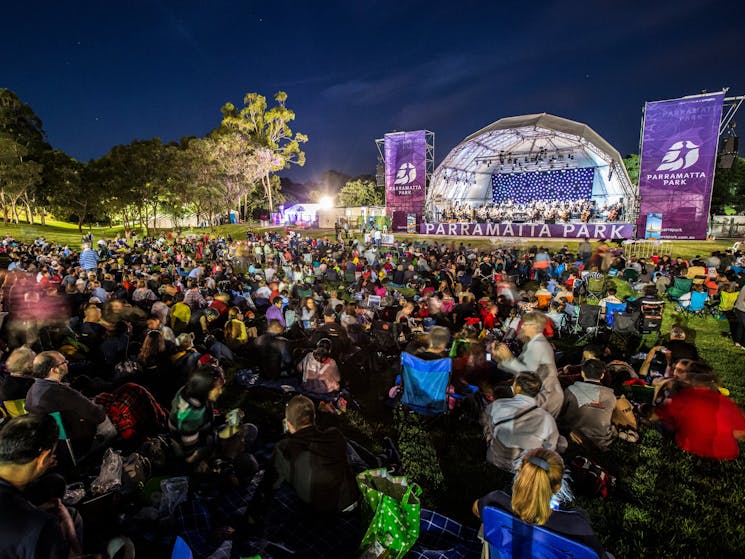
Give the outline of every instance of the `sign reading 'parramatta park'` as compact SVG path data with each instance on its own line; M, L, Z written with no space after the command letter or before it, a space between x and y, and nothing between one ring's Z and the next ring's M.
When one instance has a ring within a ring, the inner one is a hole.
M625 239L632 238L634 229L633 224L623 223L576 223L557 224L525 223L421 223L419 233L428 235L463 236L507 237L544 238L558 238L581 239L585 238L600 239Z

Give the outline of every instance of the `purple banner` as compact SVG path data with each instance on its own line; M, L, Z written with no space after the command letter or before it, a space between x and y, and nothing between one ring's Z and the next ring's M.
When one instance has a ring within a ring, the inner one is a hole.
M705 239L707 234L708 217L724 95L724 92L665 101L646 103L641 158L639 184L640 205L638 231L645 231L647 216L651 213L662 213L661 239Z
M419 222L423 213L425 198L426 176L426 131L420 131L393 133L384 135L385 178L386 190L386 213L392 217L392 230L397 231L406 231L407 214L415 214Z
M619 239L628 239L633 237L634 225L627 223L578 223L556 224L528 223L502 223L498 224L476 223L420 223L419 233L427 235L467 236L504 237L549 238L582 239L586 238L614 240Z

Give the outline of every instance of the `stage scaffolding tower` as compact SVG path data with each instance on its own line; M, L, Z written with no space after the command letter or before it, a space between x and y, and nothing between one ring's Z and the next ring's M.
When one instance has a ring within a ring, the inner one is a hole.
M425 129L426 150L425 159L425 200L426 198L426 192L429 188L431 177L434 171L435 145L435 133ZM378 151L378 156L376 170L376 185L379 187L385 187L385 179L386 175L384 150L385 146L385 138L375 139L375 143Z

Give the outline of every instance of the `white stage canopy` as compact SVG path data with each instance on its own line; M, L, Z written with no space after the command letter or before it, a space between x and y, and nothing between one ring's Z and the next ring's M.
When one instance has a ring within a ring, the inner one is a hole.
M426 210L430 219L435 219L441 210L457 203L475 208L492 202L492 175L503 173L521 173L568 169L595 168L591 197L600 204L624 203L628 215L635 213L637 190L631 181L618 151L587 125L544 113L501 119L467 137L452 150L433 173L427 193Z

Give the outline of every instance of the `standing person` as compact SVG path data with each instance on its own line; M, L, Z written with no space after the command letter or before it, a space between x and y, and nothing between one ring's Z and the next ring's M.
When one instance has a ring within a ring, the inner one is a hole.
M745 286L744 285L739 294L733 308L734 313L736 320L736 327L733 333L733 339L735 343L735 346L741 349L745 349Z
M578 249L578 256L583 262L586 268L589 264L589 262L593 252L592 246L588 238L584 238L584 240L579 244Z
M23 489L46 472L55 463L54 453L58 437L58 429L55 421L48 415L27 415L10 420L0 431L0 557L18 559L65 559L69 556L71 543L80 551L72 519L64 505L58 502L58 516L37 509L22 494Z
M97 269L98 259L98 254L91 247L90 243L84 243L82 251L79 258L79 264L82 269L87 272L93 272Z

